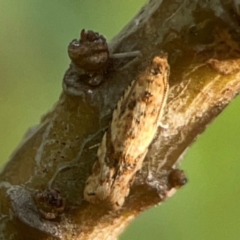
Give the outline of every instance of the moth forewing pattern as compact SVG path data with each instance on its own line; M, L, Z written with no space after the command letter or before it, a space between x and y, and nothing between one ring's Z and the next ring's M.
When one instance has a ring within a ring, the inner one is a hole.
M97 203L104 200L112 209L117 209L123 205L125 198L129 193L131 184L137 171L141 169L142 163L148 151L149 146L156 134L159 125L161 125L161 119L168 94L168 81L170 69L166 57L155 57L148 68L139 74L137 79L132 83L118 103L116 108L113 113L112 121L99 146L97 154L97 159L93 166L92 173L89 177L86 182L84 193L84 197L88 202Z

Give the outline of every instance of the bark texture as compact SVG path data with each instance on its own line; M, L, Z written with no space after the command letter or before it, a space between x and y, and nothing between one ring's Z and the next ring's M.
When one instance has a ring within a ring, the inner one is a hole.
M240 92L240 50L239 41L240 5L235 1L214 0L210 1L202 0L151 0L127 26L111 41L110 46L111 53L119 53L139 50L143 55L131 61L127 58L115 59L113 63L113 70L107 74L102 84L94 88L83 86L81 96L75 97L67 95L63 92L53 109L42 118L40 124L29 131L19 147L13 154L3 169L0 176L0 239L39 239L43 240L56 239L116 239L119 235L134 218L144 210L161 202L158 193L163 175L178 163L183 153L206 127L231 101ZM159 128L158 134L152 143L143 165L141 172L137 174L130 193L123 207L117 211L110 211L103 205L93 205L83 200L83 193L85 182L90 173L96 155L97 147L92 147L100 142L104 132L111 118L111 114L123 92L135 77L147 67L154 56L158 55L162 51L168 53L168 60L171 68L170 79L170 92L162 122L168 125L168 129ZM54 198L55 209L51 209L38 203L49 198ZM70 66L63 78L75 78L76 74ZM58 189L52 192L46 192L46 189Z

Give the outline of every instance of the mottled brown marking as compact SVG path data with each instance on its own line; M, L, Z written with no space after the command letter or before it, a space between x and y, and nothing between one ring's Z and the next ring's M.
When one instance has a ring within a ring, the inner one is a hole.
M97 203L100 201L106 201L111 209L117 209L123 205L125 198L129 193L131 184L137 171L141 169L142 163L148 151L149 146L155 136L164 108L168 94L168 88L169 66L166 57L155 57L152 61L151 65L144 71L140 75L131 85L118 103L116 108L113 113L112 121L107 132L104 136L97 152L97 162L94 166L95 170L96 164L100 169L99 174L95 174L95 171L91 174L86 183L84 193L84 198L91 203ZM114 161L114 164L109 163Z

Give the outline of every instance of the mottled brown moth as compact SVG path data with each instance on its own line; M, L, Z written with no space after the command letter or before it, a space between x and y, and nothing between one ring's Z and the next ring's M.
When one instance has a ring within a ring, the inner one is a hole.
M152 61L149 67L138 76L132 83L118 103L116 109L114 110L112 120L107 131L104 135L97 152L97 159L92 168L92 173L87 180L84 191L84 199L92 203L97 203L101 201L106 201L112 209L116 209L122 206L129 193L131 184L137 171L141 169L142 163L148 151L149 146L156 134L158 127L162 126L161 119L167 99L169 86L168 81L170 69L166 56L160 57L156 56Z

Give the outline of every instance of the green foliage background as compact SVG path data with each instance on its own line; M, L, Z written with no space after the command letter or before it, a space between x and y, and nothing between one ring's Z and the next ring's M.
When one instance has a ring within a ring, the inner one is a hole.
M24 133L29 127L38 123L41 115L50 109L57 100L61 90L61 83L64 72L68 68L67 46L72 39L77 38L81 28L96 30L105 35L109 40L126 24L145 2L144 0L73 0L69 1L59 0L0 0L0 151L0 164L4 163L20 141ZM192 239L199 240L217 239L222 240L238 240L240 235L240 206L239 202L240 194L240 178L239 174L240 162L240 126L239 121L240 101L239 97L226 109L189 150L181 167L185 170L189 178L189 183L172 198L161 206L151 209L139 217L119 239L123 240L130 239L142 240L149 239L188 240Z

